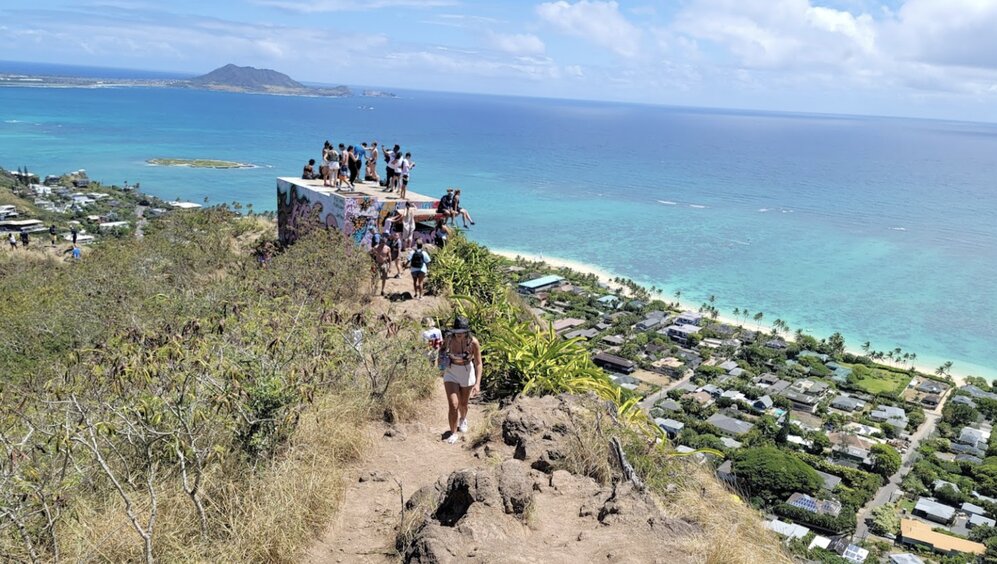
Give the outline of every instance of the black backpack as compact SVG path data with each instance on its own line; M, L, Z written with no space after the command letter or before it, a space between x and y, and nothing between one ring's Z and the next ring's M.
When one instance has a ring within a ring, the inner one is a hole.
M422 250L416 250L413 255L410 261L410 268L420 269L424 266L425 262L424 251Z

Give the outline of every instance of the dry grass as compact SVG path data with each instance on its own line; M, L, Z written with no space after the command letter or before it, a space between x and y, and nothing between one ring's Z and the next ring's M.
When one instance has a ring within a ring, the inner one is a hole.
M205 484L205 500L213 538L200 539L197 515L187 496L171 481L172 487L158 493L158 514L154 550L159 560L169 562L294 562L298 553L330 519L340 503L342 490L342 469L361 458L368 447L368 439L362 428L368 420L369 406L336 396L326 396L302 419L289 448L273 465L256 472L213 472ZM70 541L63 549L63 559L84 561L137 561L142 559L141 539L125 518L122 502L115 495L96 505L81 503L75 519L70 521L62 537ZM143 515L147 513L149 503L139 503Z
M599 411L577 410L571 410L575 424L570 427L571 432L564 458L559 466L563 469L577 475L591 477L601 484L607 484L612 480L614 471L610 459L609 437L603 432L601 423L598 419L604 416Z
M469 434L469 442L470 448L475 449L479 448L493 441L498 439L500 432L500 422L502 414L500 413L496 404L487 404L483 410L481 420L475 423Z
M708 564L755 563L761 562L770 563L791 562L775 534L764 528L761 514L746 504L735 494L717 480L709 469L691 461L683 462L682 480L676 483L677 489L669 499L665 507L670 516L683 519L699 526L702 533L682 543L682 548L701 562Z

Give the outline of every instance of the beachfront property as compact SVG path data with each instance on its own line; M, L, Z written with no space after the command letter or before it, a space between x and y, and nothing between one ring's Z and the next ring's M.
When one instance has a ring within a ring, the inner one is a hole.
M391 213L402 208L409 201L415 206L416 220L422 222L436 220L439 199L427 196L408 190L406 200L400 199L396 193L385 193L378 184L356 184L355 188L340 192L330 187L323 187L321 179L311 180L289 177L281 177L276 180L278 232L281 244L291 243L316 227L336 229L359 245L370 245L373 235L383 232L385 218ZM541 291L561 282L563 278L551 276L547 283L526 286L530 293ZM423 225L417 228L416 239L429 243L431 227Z
M675 324L668 327L665 332L668 337L682 344L688 344L694 335L698 334L702 330L699 326L692 324Z

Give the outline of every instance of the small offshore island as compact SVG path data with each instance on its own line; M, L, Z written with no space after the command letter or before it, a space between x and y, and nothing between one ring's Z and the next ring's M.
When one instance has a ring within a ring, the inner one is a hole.
M222 160L208 159L159 158L153 158L146 161L149 165L158 166L199 168L224 169L239 169L258 168L253 164Z

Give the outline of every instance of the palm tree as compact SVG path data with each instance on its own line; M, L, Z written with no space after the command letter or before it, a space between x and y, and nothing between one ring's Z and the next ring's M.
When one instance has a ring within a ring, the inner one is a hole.
M777 318L772 324L773 332L778 336L779 332L782 328L783 322L782 320Z
M911 354L910 352L910 360L912 365L912 367L917 358L917 354L912 352Z
M740 312L741 313L739 308L735 307L732 312L733 316L736 318L740 316Z
M764 316L763 312L757 312L753 317L754 321L759 322L764 318Z
M715 303L716 299L715 295L713 295L711 294L708 298L709 303L711 304Z
M679 289L677 289L674 294L676 300L680 300L682 293L683 292Z
M871 345L870 341L866 341L861 347L861 348L866 354L870 353Z

